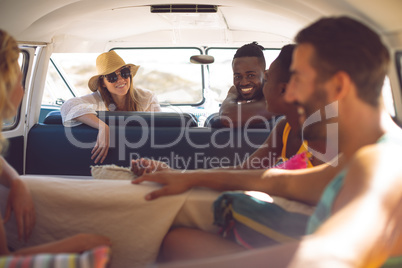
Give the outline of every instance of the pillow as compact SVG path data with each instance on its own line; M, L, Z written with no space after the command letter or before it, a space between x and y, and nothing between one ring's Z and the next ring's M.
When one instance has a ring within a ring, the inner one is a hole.
M287 209L288 205L285 199L279 199L282 206L272 200L268 201L259 199L245 192L239 191L229 191L220 195L213 205L214 215L214 224L218 225L221 229L220 233L224 237L230 239L247 248L255 248L298 240L304 235L309 217L308 213ZM275 166L275 168L292 170L299 169L303 169L307 167L307 154L304 152L294 156L288 160ZM305 210L303 206L299 206L298 208ZM292 205L295 201L288 201ZM283 205L285 200L286 207Z
M115 165L111 164L113 165L103 165L91 166L91 174L93 178L98 179L119 180L131 180L135 178L136 177L130 169L130 168L126 167L122 167Z
M267 246L299 240L305 233L306 228L309 216L302 213L292 212L288 211L276 204L258 199L240 191L234 191L230 192L223 192L213 204L214 216L214 224L220 226L220 233L222 237L229 239L249 249Z
M40 254L24 256L4 256L0 257L0 268L28 267L33 268L102 268L106 267L109 261L110 247L105 246L101 246L96 248L86 251L80 254L69 253L49 254Z

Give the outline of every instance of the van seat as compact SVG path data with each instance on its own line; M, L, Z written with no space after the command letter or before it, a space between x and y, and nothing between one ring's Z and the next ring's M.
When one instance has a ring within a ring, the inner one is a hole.
M250 124L246 126L242 126L242 128L257 129L267 129L272 130L275 125L278 121L278 119L283 116L276 116L269 120L267 119L265 122ZM209 115L205 121L204 125L205 127L216 128L226 128L226 127L223 123L222 125L221 119L219 113L214 113L210 115ZM235 129L238 126L234 126Z
M198 122L194 115L187 113L161 112L120 112L103 111L98 113L98 117L103 121L109 125L143 126L164 127L198 127ZM48 124L52 125L57 124L62 124L62 119L60 111L50 111L44 120L42 124Z

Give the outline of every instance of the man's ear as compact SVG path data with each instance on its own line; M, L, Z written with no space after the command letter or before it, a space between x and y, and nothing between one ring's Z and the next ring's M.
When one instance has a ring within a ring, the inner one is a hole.
M334 74L332 78L330 80L332 91L334 95L332 96L336 99L341 99L348 95L353 85L353 83L350 77L346 72L342 71L338 71L338 72Z

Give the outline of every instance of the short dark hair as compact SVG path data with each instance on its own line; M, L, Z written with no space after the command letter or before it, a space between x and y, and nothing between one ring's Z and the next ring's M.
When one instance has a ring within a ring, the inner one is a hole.
M292 58L293 52L296 46L297 45L291 44L283 46L277 58L274 61L280 69L280 73L278 75L278 81L281 82L288 83L290 79L291 74L290 69Z
M244 57L257 57L263 65L265 71L266 65L265 57L263 53L264 47L260 45L255 41L254 42L247 44L244 45L237 50L233 58L233 60L237 58Z
M325 81L334 75L337 71L346 71L356 86L359 98L373 106L378 106L384 79L388 71L390 56L388 50L382 42L378 34L362 23L343 15L342 17L333 17L323 18L312 24L298 33L295 40L299 44L306 43L311 44L314 48L314 55L311 63L317 72L320 80Z

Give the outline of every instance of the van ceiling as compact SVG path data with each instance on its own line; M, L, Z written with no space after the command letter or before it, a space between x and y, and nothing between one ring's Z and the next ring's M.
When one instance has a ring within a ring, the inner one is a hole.
M0 0L0 25L22 42L38 42L53 43L54 52L101 52L112 47L121 46L180 46L184 45L227 46L237 46L252 41L257 41L266 47L280 47L291 41L297 31L301 28L322 16L333 15L349 15L363 20L385 36L391 44L402 44L402 17L399 13L402 9L402 1L398 0L335 0L213 0L196 0L190 4L218 5L218 13L151 13L150 6L164 4L189 4L189 0L181 1L151 0L81 0Z

